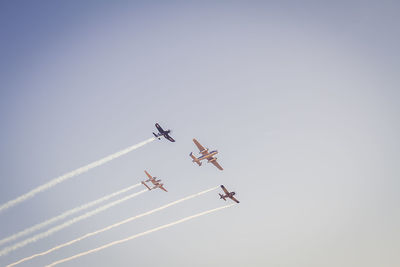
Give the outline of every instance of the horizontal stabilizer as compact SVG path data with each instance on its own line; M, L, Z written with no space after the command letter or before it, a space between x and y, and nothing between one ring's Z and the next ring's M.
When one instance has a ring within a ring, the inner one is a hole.
M149 190L151 190L151 189L144 181L140 182Z
M158 135L153 132L153 135L160 140L161 140L159 136L160 135Z
M193 162L195 162L200 166L201 166L201 162L194 156L193 157L193 153L191 151L190 156L193 160Z

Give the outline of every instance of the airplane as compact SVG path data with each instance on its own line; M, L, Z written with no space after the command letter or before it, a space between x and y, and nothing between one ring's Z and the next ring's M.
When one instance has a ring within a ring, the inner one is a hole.
M226 195L218 194L220 195L220 199L224 199L226 201L227 196L228 197L237 203L241 203L233 196L237 193L233 192L229 192L222 184L221 187L223 190L225 194Z
M200 151L199 153L203 155L197 158L196 158L191 151L190 156L193 160L193 162L195 162L200 166L202 165L201 160L203 160L207 159L209 164L210 162L220 170L223 170L223 168L218 164L217 159L216 157L212 157L217 154L218 154L218 151L217 150L211 151L209 153L209 149L204 148L196 139L193 139L193 141Z
M144 181L140 182L149 190L150 190L154 189L159 188L165 191L165 192L169 192L163 187L163 183L159 183L161 182L161 179L158 179L157 181L157 177L152 177L145 169L144 173L148 176L148 179ZM149 187L146 183L146 182L150 182L154 185L153 187Z
M171 142L175 142L175 140L170 136L169 135L171 132L171 130L163 130L161 126L157 123L155 125L157 129L160 132L157 134L153 132L153 135L160 140L160 137L163 136L168 140Z

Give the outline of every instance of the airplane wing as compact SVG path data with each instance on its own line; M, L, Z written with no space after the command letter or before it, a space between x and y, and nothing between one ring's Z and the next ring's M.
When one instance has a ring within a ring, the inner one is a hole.
M220 170L224 170L223 169L216 160L210 162Z
M229 192L222 184L221 187L225 193L225 194L229 194Z
M155 125L157 129L158 129L160 133L163 133L164 131L161 126L157 123Z
M231 198L230 196L231 199L237 203L240 203L236 198L232 196Z
M167 134L165 134L164 137L168 140L172 142L176 142L175 141L172 137Z
M195 139L193 139L193 141L198 148L200 152L205 150L205 148ZM206 152L201 153L204 154L208 152Z
M168 192L162 185L160 186L158 187L166 192Z
M151 182L153 179L153 178L145 169L144 173L145 172Z

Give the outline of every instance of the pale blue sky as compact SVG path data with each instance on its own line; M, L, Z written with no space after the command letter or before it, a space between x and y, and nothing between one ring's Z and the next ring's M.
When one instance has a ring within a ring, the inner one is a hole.
M395 1L338 1L326 3L319 1L218 1L192 3L174 2L132 3L128 2L72 1L57 3L53 1L9 1L0 3L0 124L0 203L4 203L60 175L150 137L156 122L172 130L177 143L154 142L110 163L68 181L36 197L0 214L0 239L62 212L140 181L144 169L163 179L169 192L150 192L8 255L0 258L1 266L110 224L185 196L221 184L236 192L241 205L69 262L61 266L265 266L399 266L400 235L399 100L399 4ZM214 192L33 261L21 266L39 266L225 203ZM197 150L191 140L195 137L206 147L220 150L219 161L225 170L221 172L207 163L200 167L192 163L188 155Z

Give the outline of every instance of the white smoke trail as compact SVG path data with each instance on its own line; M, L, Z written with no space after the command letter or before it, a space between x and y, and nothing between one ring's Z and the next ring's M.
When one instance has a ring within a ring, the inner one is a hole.
M126 242L145 235L176 225L195 218L208 214L209 214L232 206L236 204L232 204L228 205L213 209L206 211L190 216L184 218L174 222L157 227L135 235L129 237L124 239L118 240L96 248L91 250L90 250L74 255L73 256L56 261L46 266L47 267L51 267L56 265L62 263L93 253L110 247L119 244Z
M44 232L38 234L32 237L15 244L11 246L5 248L0 251L0 256L4 256L11 252L17 250L15 249L21 248L31 243L35 242L61 230L69 226L82 220L90 217L114 206L128 200L148 191L149 190L146 189L130 195L105 205L99 207L82 215L75 217L64 223L56 226Z
M199 196L219 188L219 186L211 188L195 194L188 196L160 207L144 213L134 216L101 229L84 235L80 237L70 241L54 247L46 251L29 256L11 264L7 265L7 267L11 267L21 263L32 259L37 257L46 255L52 252L75 243L82 240L95 235L106 231L140 218L162 210L182 202Z
M58 177L52 180L47 183L37 187L27 193L5 203L0 206L0 213L5 210L33 197L37 194L49 189L54 186L66 180L83 173L88 171L94 168L102 165L110 161L128 153L149 143L157 139L153 136L152 138L132 146L108 156L82 167Z
M76 213L101 203L126 192L135 188L141 185L140 183L130 186L118 191L107 195L103 197L69 210L59 215L45 221L41 223L37 224L15 234L1 240L0 241L0 245L4 244L11 241L16 240L16 239L29 234L35 231L39 230L48 225L56 222Z

